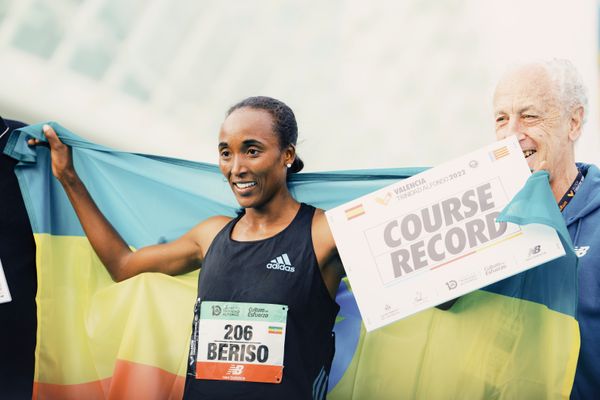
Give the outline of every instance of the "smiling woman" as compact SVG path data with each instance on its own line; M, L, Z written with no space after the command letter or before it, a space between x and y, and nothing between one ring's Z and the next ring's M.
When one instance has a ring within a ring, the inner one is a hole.
M257 201L265 201L276 195L286 197L287 187L285 183L287 174L300 171L304 164L294 152L298 134L297 124L292 110L282 102L268 97L251 97L240 102L230 108L219 135L219 165L223 175L227 178L240 205L245 208Z
M158 272L174 275L202 267L199 280L185 393L186 398L304 399L324 397L334 351L332 330L339 307L334 300L343 269L323 211L296 201L287 188L287 174L302 169L302 163L296 155L297 126L292 110L282 102L268 97L251 97L233 106L222 125L219 136L220 168L243 210L236 219L218 215L202 222L173 242L145 247L133 252L97 207L74 168L70 148L62 143L51 127L45 126L44 131L50 145L53 173L62 184L95 251L115 281L120 281L144 272ZM260 349L260 358L253 352L247 349ZM40 144L32 138L30 145Z

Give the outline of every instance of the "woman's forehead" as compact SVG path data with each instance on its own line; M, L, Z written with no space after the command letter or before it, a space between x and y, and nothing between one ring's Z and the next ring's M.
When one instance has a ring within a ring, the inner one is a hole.
M266 110L254 109L245 107L234 111L226 118L221 127L219 135L219 142L242 141L253 139L264 142L278 141L273 129L273 123L271 115Z

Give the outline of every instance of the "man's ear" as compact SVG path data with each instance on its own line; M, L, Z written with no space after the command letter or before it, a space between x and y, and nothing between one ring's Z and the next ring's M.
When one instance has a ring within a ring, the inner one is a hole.
M569 138L573 143L578 139L581 134L583 123L584 114L584 110L583 106L577 107L571 112L569 130Z

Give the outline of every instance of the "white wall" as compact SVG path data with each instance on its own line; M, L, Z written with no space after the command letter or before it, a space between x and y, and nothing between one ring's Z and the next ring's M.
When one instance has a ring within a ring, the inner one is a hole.
M512 63L538 58L567 57L579 68L590 90L590 118L578 147L579 159L600 162L598 127L598 43L598 3L594 0L565 1L554 0L334 1L222 1L114 0L3 0L0 4L0 114L33 122L51 119L92 140L121 149L216 162L216 137L226 109L243 97L260 94L281 98L295 110L300 128L299 152L309 170L323 170L434 165L494 140L490 97L497 78Z

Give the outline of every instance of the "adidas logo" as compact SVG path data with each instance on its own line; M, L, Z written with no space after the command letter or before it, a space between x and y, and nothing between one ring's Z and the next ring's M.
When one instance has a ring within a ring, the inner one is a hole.
M285 253L273 259L268 263L267 262L266 267L269 269L276 269L288 272L294 272L295 268L292 266L287 254L288 253Z

